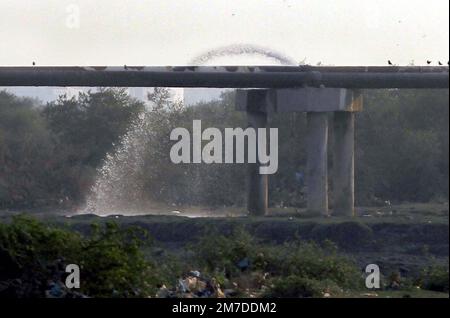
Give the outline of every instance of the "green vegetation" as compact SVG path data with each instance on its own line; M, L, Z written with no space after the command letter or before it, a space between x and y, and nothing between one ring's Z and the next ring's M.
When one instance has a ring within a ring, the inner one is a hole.
M107 154L113 152L134 121L142 114L147 120L144 135L145 148L143 169L135 174L143 186L137 192L133 186L123 193L124 203L156 202L176 207L205 206L213 213L219 211L236 211L240 216L245 202L245 165L173 165L169 159L171 130L176 127L192 128L192 119L201 119L203 127L246 127L245 115L234 110L234 92L225 93L220 100L185 108L181 103L171 101L167 89L158 89L150 96L148 105L133 99L122 89L101 89L96 92L82 93L72 99L62 95L57 101L42 106L37 100L19 98L0 91L0 207L2 211L0 227L0 292L21 297L43 297L49 289L48 281L60 281L64 275L63 266L72 262L81 266L84 280L80 293L94 297L153 297L162 285L175 289L179 278L189 271L197 270L226 289L231 289L240 296L295 297L356 297L368 292L362 289L363 274L360 268L368 259L384 263L383 290L377 292L380 297L394 296L448 295L448 175L449 157L448 90L382 90L365 92L365 110L357 115L356 164L356 187L359 218L312 218L302 213L305 206L304 187L306 122L304 114L278 114L271 118L271 127L279 127L279 172L270 178L271 217L259 218L226 217L189 219L165 216L117 217L120 226L109 221L117 219L86 216L63 219L43 213L47 224L25 218L8 220L9 210L27 211L62 210L82 205ZM174 251L160 242L175 244ZM147 236L146 231L154 237L154 242Z
M433 291L449 293L449 268L441 266L432 266L426 269L425 269L421 277L421 281L423 282L425 289Z
M144 111L144 103L131 99L123 89L102 89L97 92L82 93L72 99L62 95L57 101L42 106L35 100L19 98L5 92L0 92L0 209L11 209L81 205L91 186L98 168L108 152L111 152L137 116ZM448 90L378 90L365 92L365 110L357 115L356 144L356 205L383 206L388 199L392 204L404 202L448 202L449 149ZM172 143L169 138L171 129L182 126L191 129L193 119L202 119L202 127L246 127L245 113L234 111L234 92L228 92L219 100L187 107L171 100L167 90L158 88L149 98L149 104L145 111L147 116L145 167L135 176L144 182L140 193L129 193L132 198L178 205L241 206L245 203L244 188L245 165L173 165L168 157ZM279 170L270 180L270 204L275 208L293 207L300 208L305 206L304 188L306 119L304 113L276 114L271 119L271 127L279 127ZM124 202L130 202L124 193Z
M222 282L225 286L242 272L249 272L264 273L259 281L252 288L268 290L263 294L272 297L322 297L324 292L348 289L356 289L362 286L362 276L354 263L336 253L337 248L329 241L322 247L314 243L306 243L298 240L278 246L271 246L258 243L255 239L242 229L238 229L229 236L224 236L214 232L207 235L196 245L194 250L202 268L215 277L223 277Z
M102 89L98 92L81 93L75 98L70 98L64 95L57 100L44 106L35 100L19 98L4 91L0 91L0 208L31 208L49 206L73 205L83 200L96 174L95 170L99 165L107 152L112 150L114 145L127 130L129 124L143 109L143 104L129 97L123 89Z
M0 224L0 276L1 280L21 279L22 283L19 289L13 291L12 296L27 297L31 296L44 297L44 292L48 287L48 280L60 278L67 264L79 264L83 277L83 285L80 291L90 296L103 297L141 297L147 295L154 290L155 282L159 280L160 273L155 270L156 266L150 261L145 259L142 249L149 242L142 231L136 228L121 229L114 223L108 223L103 226L92 225L92 234L83 238L79 233L56 227L48 226L33 219L22 217L17 217L9 224Z
M340 253L335 243L325 239L320 244L302 240L298 237L282 244L265 243L238 226L226 234L217 228L202 234L197 241L181 248L170 250L152 240L142 227L126 226L109 221L91 226L88 233L82 234L62 225L48 225L27 217L15 217L9 222L0 224L0 296L27 297L44 297L50 288L48 282L63 281L66 275L64 271L66 264L78 264L81 269L81 294L91 297L155 297L161 285L176 291L180 278L191 271L198 270L202 277L215 282L225 291L234 290L230 295L245 297L259 296L264 297L362 297L366 294L397 297L442 296L448 293L448 265L425 266L419 273L401 277L396 272L382 277L382 290L372 291L364 288L364 273L354 260ZM16 280L20 280L20 285L14 285Z
M449 121L448 90L439 91L435 90L418 91L414 90L387 90L385 91L368 91L364 92L365 104L364 111L358 114L356 122L357 147L356 168L356 184L358 200L364 204L372 205L380 199L395 201L426 202L431 200L448 201L449 181Z

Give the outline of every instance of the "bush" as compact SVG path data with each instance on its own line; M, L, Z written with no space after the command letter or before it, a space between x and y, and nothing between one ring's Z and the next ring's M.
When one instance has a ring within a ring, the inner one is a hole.
M144 296L150 294L158 282L158 278L155 272L156 267L145 259L141 249L148 240L145 240L146 234L142 229L134 228L120 229L116 223L106 223L103 228L97 225L93 226L93 232L90 237L82 241L81 248L81 254L75 259L75 263L79 264L84 277L85 289L92 295L108 297L115 296L125 297L136 296Z
M214 229L209 232L199 240L198 244L192 247L196 259L207 271L214 272L223 271L228 276L235 274L239 271L238 264L241 260L247 259L251 259L255 257L255 242L252 236L241 228L239 228L234 230L229 237L220 234Z
M339 255L335 252L324 249L314 243L295 242L284 245L283 248L275 247L266 248L259 255L265 259L260 263L264 264L262 269L270 273L274 276L280 276L287 277L293 275L319 281L331 281L343 288L356 288L360 286L362 282L361 276L355 264L348 259Z
M64 275L65 266L69 264L76 264L80 266L81 274L81 287L80 292L93 297L142 297L153 295L160 280L164 275L152 261L145 258L142 249L149 241L143 231L136 228L121 229L116 223L108 223L103 226L95 225L90 237L84 237L77 233L64 229L47 226L33 219L22 217L17 217L9 224L0 224L0 271L2 280L21 279L24 285L29 284L35 284L29 288L34 294L38 288L38 293L42 298L47 285L47 280ZM35 279L40 282L34 283Z
M21 216L14 218L11 224L0 224L0 247L21 271L37 267L41 267L47 262L53 261L59 258L65 257L69 260L74 259L81 251L82 237L76 233L46 226L34 219Z
M309 298L313 297L317 298L322 297L327 293L338 293L341 291L333 281L320 281L299 276L292 275L287 277L276 278L268 291L264 293L263 297L276 298Z
M425 272L422 279L424 283L423 284L423 288L429 290L440 292L444 292L449 293L449 271L448 267L438 266L433 266L428 269Z
M205 269L213 274L224 272L228 278L234 276L243 271L257 271L270 274L271 277L288 279L288 282L302 280L305 286L310 286L311 281L325 281L341 288L357 288L362 286L362 278L356 266L348 259L338 255L335 246L325 249L316 244L301 242L287 243L281 246L270 246L258 244L251 235L242 229L239 229L227 236L219 235L213 231L202 239L193 249L197 261L204 265Z

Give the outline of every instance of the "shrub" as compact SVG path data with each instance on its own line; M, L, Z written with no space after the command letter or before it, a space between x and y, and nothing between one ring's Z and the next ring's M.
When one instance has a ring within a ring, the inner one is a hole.
M362 281L361 276L355 264L345 257L339 256L336 252L324 249L314 243L295 242L293 243L285 244L283 248L275 247L266 248L266 251L259 254L264 256L265 260L258 263L264 263L263 270L271 273L275 276L282 276L287 277L293 275L305 278L321 281L329 280L334 282L342 288L354 288L359 287Z
M424 289L440 292L444 292L449 293L449 271L448 267L440 266L432 266L425 271L422 279L424 283L423 285Z
M296 242L290 243L280 246L271 246L258 244L251 235L241 228L228 236L220 235L214 232L209 234L200 240L193 250L199 263L204 265L206 270L215 273L223 271L229 277L246 270L266 272L276 278L284 277L286 279L291 276L290 280L303 279L306 287L312 281L326 281L342 288L356 288L362 285L362 278L356 266L348 259L338 255L335 246L325 249L314 243ZM241 263L247 263L248 267L243 268Z
M51 227L31 218L17 217L9 224L0 224L0 257L2 261L0 265L1 280L21 278L26 286L30 281L41 280L30 289L38 288L41 298L44 294L48 279L55 279L55 269L57 272L56 279L61 279L66 264L76 264L80 266L81 274L81 287L80 292L93 297L143 297L153 294L160 279L164 276L154 263L144 257L143 248L149 241L144 231L133 227L122 229L115 223L107 223L102 226L94 224L92 234L87 237L82 237L79 233L60 228Z
M225 236L217 233L218 232L214 229L210 231L200 239L198 243L192 248L195 254L196 259L206 270L211 272L224 271L227 276L237 273L239 269L237 265L241 260L254 258L255 254L255 242L252 236L241 228L239 228L234 230L230 237Z
M300 276L290 275L292 276L283 277L275 279L272 285L268 291L264 293L263 297L276 298L300 298L323 297L325 293L331 293L336 294L341 291L335 282L327 280L325 281L321 281Z
M111 222L102 227L94 224L92 236L82 241L81 254L76 258L76 262L80 265L84 278L85 289L92 295L109 297L114 296L126 297L147 295L152 292L152 287L156 286L158 278L155 274L155 266L144 258L141 247L147 242L143 238L147 234L138 228L132 228L120 229L116 223Z
M12 260L19 269L24 270L31 267L40 266L44 263L60 258L65 257L68 259L73 259L80 253L82 238L78 233L64 230L47 226L34 219L21 216L14 218L10 224L0 224L0 248L9 255L10 260Z

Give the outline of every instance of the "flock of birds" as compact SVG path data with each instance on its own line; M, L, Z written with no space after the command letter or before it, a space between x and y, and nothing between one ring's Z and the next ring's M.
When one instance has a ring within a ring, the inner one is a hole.
M395 66L395 64L390 60L388 60L388 65ZM431 65L433 62L431 60L427 60L426 63L427 65ZM438 65L441 66L445 65L440 61L438 61ZM449 62L448 60L447 65L450 65L450 61Z

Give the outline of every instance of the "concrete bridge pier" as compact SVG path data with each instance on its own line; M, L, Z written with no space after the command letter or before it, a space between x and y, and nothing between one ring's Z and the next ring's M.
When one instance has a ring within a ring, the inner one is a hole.
M259 174L260 162L255 164L248 164L247 181L247 208L250 215L268 215L268 174ZM248 125L256 130L256 139L258 139L258 128L267 128L267 114L263 112L257 112L249 111L247 113ZM256 148L257 154L259 145L256 142Z
M280 89L276 91L275 108L277 112L307 112L307 134L306 138L307 164L306 172L307 200L308 213L315 215L329 215L327 156L328 152L328 119L330 114L334 113L334 139L332 180L333 188L333 213L337 215L353 215L354 211L354 112L362 111L362 97L358 91L340 88L318 88L306 87L295 89Z
M307 112L307 130L306 143L307 159L306 176L307 198L307 208L309 214L318 215L328 215L328 169L327 165L328 147L328 112Z
M248 126L254 128L256 131L256 141L258 138L258 128L268 128L268 112L270 112L269 90L263 89L254 89L250 90L238 90L236 94L236 110L246 111L247 116ZM259 173L259 169L262 165L258 162L254 164L248 164L247 178L246 182L247 188L247 209L250 215L259 216L268 215L268 175ZM256 143L256 150L258 154L258 143Z
M328 182L328 124L330 113L334 113L333 122L334 137L332 182L333 186L333 215L354 215L354 123L355 117L354 113L362 110L362 96L359 91L340 88L320 88L305 87L290 89L264 89L238 90L236 98L236 109L247 112L249 126L256 128L267 128L267 114L287 112L307 112L307 129L306 144L307 156L306 171L307 203L308 213L314 215L329 215ZM254 164L249 167L248 182L248 209L251 215L266 215L268 211L268 182L267 175L259 175L259 164Z
M334 112L334 138L333 161L333 214L337 216L354 216L355 212L354 207L354 202L355 198L354 193L354 140L355 114L352 112Z

